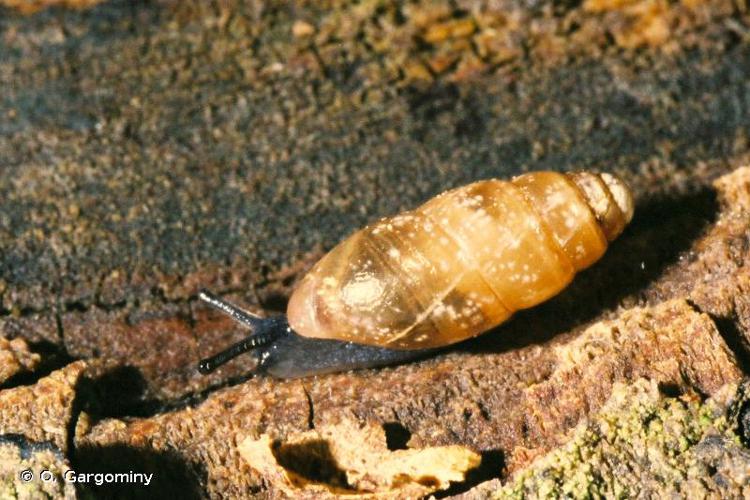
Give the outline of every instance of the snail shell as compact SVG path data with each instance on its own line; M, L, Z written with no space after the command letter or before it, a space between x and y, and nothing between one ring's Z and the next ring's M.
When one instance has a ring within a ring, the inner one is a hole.
M516 311L531 307L559 293L577 273L596 262L633 217L633 198L626 184L612 174L535 172L506 181L493 179L481 181L442 193L416 209L378 221L356 232L325 255L309 272L292 295L287 311L288 323L297 334L307 337L346 341L385 348L417 350L444 346L472 337L501 324Z

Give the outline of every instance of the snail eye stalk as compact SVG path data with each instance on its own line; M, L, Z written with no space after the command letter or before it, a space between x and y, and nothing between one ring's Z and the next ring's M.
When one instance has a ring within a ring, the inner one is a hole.
M287 331L288 325L284 316L279 316L268 318L262 318L246 311L208 291L203 290L199 294L199 298L210 305L230 316L236 321L252 329L252 334L226 349L210 357L204 359L199 362L198 369L201 374L209 374L225 363L238 356L253 349L271 343Z

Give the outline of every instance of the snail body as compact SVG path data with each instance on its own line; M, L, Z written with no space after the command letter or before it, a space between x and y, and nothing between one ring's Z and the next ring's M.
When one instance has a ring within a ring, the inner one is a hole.
M260 369L283 378L362 367L376 366L403 361L483 333L505 321L516 311L537 305L560 292L578 272L596 262L633 217L633 201L628 187L618 178L610 174L534 172L505 181L494 179L480 181L442 193L416 209L367 225L336 246L311 269L291 296L287 310L288 326L269 328L264 334L260 319L255 319L254 345L237 345L229 357L255 346L268 337L260 357ZM219 356L202 362L206 372L229 358ZM233 307L214 297L202 297L225 311Z

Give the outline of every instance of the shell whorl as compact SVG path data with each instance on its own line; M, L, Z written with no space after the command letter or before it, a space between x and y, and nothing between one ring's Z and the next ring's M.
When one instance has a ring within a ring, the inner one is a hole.
M628 187L620 178L612 174L606 173L575 172L566 175L578 186L601 227L608 241L613 241L622 231L632 218L634 211L634 205L632 196Z
M633 215L633 202L629 190L621 180L611 174L535 172L506 181L494 180L481 181L442 193L416 209L372 223L341 242L315 265L292 295L287 312L290 326L302 336L342 340L397 349L421 349L447 345L479 334L503 322L517 310L536 305L561 291L578 271L589 266L601 257L609 242L620 234Z

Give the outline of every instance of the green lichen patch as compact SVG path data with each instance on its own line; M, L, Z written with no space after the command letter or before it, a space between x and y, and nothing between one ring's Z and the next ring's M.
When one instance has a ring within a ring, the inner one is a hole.
M629 386L617 384L612 396L595 419L575 429L572 439L564 446L536 460L528 467L515 474L511 481L494 494L493 498L573 497L578 498L626 498L644 495L660 497L666 495L693 498L720 497L747 498L750 490L750 454L731 431L723 395L733 392L733 387L727 386L714 398L704 401L694 395L667 397L660 393L655 382L641 379Z
M74 485L64 480L64 475L70 473L69 464L60 451L53 443L45 441L39 442L30 441L18 434L1 434L0 439L0 499L72 499L76 498Z

